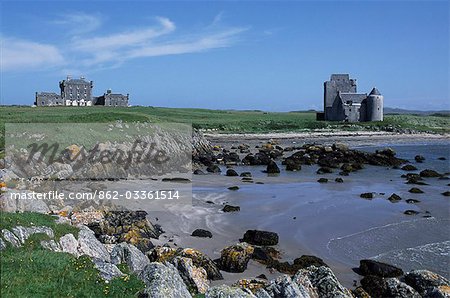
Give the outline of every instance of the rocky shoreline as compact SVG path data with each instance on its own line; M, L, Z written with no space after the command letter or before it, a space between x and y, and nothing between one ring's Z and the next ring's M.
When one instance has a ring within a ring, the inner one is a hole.
M180 247L170 238L164 238L164 226L149 221L146 211L112 211L102 206L77 208L69 206L43 206L44 202L23 206L17 206L12 210L2 202L2 208L11 211L31 211L54 214L60 223L68 223L81 229L77 240L72 234L65 235L58 240L42 241L41 245L45 248L57 252L65 252L76 256L87 255L92 259L102 278L107 280L124 275L116 265L123 263L147 285L139 297L190 297L200 294L210 297L397 297L450 297L450 283L446 278L428 270L413 270L406 273L400 268L377 261L363 259L355 270L363 279L351 289L344 287L327 264L317 256L302 255L290 262L284 261L275 245L279 244L279 235L271 231L250 229L240 236L240 241L225 247L220 252L220 258L214 259L193 247ZM318 183L328 183L328 178L319 176L337 172L336 183L345 183L343 178L368 166L396 168L402 169L404 182L411 185L410 193L421 193L420 185L427 185L427 179L448 179L448 173L440 173L431 169L425 169L417 173L417 168L408 161L397 157L395 151L389 148L381 149L372 153L350 149L346 143L331 143L328 135L319 136L328 140L327 144L307 143L308 138L301 144L292 141L292 136L278 140L269 140L262 142L257 138L245 143L230 136L218 145L213 145L199 133L194 138L193 175L217 175L225 168L224 176L238 178L243 183L263 183L255 180L251 171L240 172L236 169L239 165L264 167L266 175L276 177L281 170L291 172L302 171L302 167L317 165ZM19 227L1 231L4 242L0 236L0 250L7 246L20 247L31 234L44 233L54 239L52 231L45 227ZM272 271L278 272L278 278L269 279L263 274L240 279L232 285L219 285L225 273L245 273L251 260ZM208 230L199 228L192 231L191 237L210 238L214 235ZM222 207L222 212L240 212L240 206L227 204ZM394 203L405 199L394 193L387 199ZM372 199L375 193L367 192L360 195L364 199ZM239 190L238 184L228 187L229 192ZM425 157L417 155L414 162L423 162ZM419 214L414 210L407 210L409 215ZM374 134L363 137L373 138Z

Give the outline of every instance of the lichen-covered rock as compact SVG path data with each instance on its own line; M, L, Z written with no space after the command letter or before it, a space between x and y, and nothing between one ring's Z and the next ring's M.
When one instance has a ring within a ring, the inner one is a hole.
M73 255L77 257L79 256L78 246L78 242L74 235L69 233L60 237L59 244L61 248L62 252L65 252Z
M316 288L312 285L311 281L309 278L309 271L305 269L300 269L292 278L292 279L298 286L302 293L306 296L312 298L319 298L319 295Z
M353 290L352 291L352 295L353 293L354 297L359 298L371 298L371 296L361 287L357 287Z
M156 262L154 262L147 265L139 274L139 278L144 281L146 287L144 291L149 297L156 298L190 298L192 297L177 270L173 265L168 263L163 264Z
M224 278L220 272L219 268L214 261L205 254L195 249L189 248L185 248L177 251L177 256L191 258L195 267L201 267L205 269L210 280L219 280Z
M3 238L8 242L14 247L20 247L21 245L20 241L13 233L6 229L3 229L2 232Z
M450 287L449 281L445 278L433 272L426 270L415 270L408 272L405 276L405 283L412 287L416 290L422 295L428 290L442 286Z
M221 255L219 262L219 267L223 270L229 272L244 272L251 257L254 250L253 246L250 245L244 242L236 244L227 247L222 250Z
M106 262L110 262L110 255L103 244L96 238L94 232L86 227L82 226L79 232L78 247L80 254L84 254L88 256L97 258L102 260Z
M251 292L255 294L259 289L263 289L264 288L268 285L268 281L264 279L256 278L252 278L254 279L240 279L232 285L243 289L247 289L251 291Z
M246 242L250 244L255 245L269 246L278 244L279 238L278 234L274 232L265 231L257 230L247 230L243 237L242 241Z
M124 275L118 268L116 265L110 263L104 262L105 261L99 259L93 258L92 262L93 261L95 268L99 270L99 274L102 278L106 280L110 280L114 278L119 277Z
M422 296L422 297L427 298L450 298L450 287L448 286L439 286L437 287L431 288L426 291Z
M265 289L269 295L273 297L298 298L309 298L309 296L304 289L300 289L298 284L291 279L288 275L283 275L271 281L269 285Z
M52 239L50 240L42 240L40 243L43 248L56 252L61 252L61 248L59 244Z
M375 297L381 297L404 298L419 298L421 297L418 292L408 285L402 282L396 278L384 278L377 276L370 275L365 277L361 280L361 284L363 288L370 296Z
M307 268L309 278L312 284L317 290L317 292L321 298L351 298L352 296L349 290L342 286L334 274L329 267L323 266L319 267L311 266Z
M159 262L163 263L171 260L175 257L177 253L177 249L169 247L170 246L156 246L146 253L147 257L149 258L150 262Z
M209 289L205 294L205 298L253 298L256 297L252 294L242 289L236 287L232 287L225 285L219 285L221 286L216 286Z
M127 243L122 243L115 245L111 253L111 262L114 264L126 263L131 271L134 273L137 273L143 270L145 266L149 264L150 262L147 256L145 255L138 249L132 245Z
M366 260L361 260L360 263L359 270L361 275L365 276L369 275L373 275L383 277L397 277L403 275L403 271L399 268L388 264L372 260L364 259Z
M197 267L193 265L192 259L188 258L180 257L175 257L172 262L177 269L180 275L188 288L189 292L193 294L201 293L204 294L208 290L209 286L209 282L207 278L207 274L205 268Z

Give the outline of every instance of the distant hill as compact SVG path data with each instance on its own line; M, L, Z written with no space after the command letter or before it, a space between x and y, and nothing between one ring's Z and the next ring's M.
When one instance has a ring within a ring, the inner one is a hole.
M445 116L449 117L450 115L450 110L443 110L429 111L411 110L396 108L385 107L384 110L384 114L406 114L421 115L426 116L430 115L437 116Z

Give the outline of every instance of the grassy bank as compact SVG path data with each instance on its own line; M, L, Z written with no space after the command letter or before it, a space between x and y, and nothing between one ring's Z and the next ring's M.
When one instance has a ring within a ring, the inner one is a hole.
M0 147L4 144L4 123L12 122L43 123L60 123L64 122L75 123L108 122L118 120L129 122L139 121L162 122L175 122L192 123L194 128L205 129L211 129L226 133L256 133L275 132L298 131L314 129L346 129L350 130L363 129L410 129L420 131L441 132L450 132L450 118L447 114L431 116L407 115L386 115L384 122L370 122L353 125L346 123L315 121L315 112L274 112L252 111L218 110L175 108L143 107L117 108L94 107L84 108L63 107L43 108L20 107L0 106L0 130L1 134Z
M108 283L101 279L91 260L84 255L78 259L69 254L54 252L43 249L40 245L40 241L49 239L47 235L37 234L29 238L21 248L14 248L9 245L5 250L1 251L0 264L0 289L1 297L136 297L136 294L144 288L144 284L133 275L128 274L126 266L120 267L121 271L127 274L123 277L114 279ZM76 233L77 229L71 226L56 224L52 216L33 213L8 213L0 212L0 229L9 229L17 225L30 226L48 226L54 230L56 239L66 233Z

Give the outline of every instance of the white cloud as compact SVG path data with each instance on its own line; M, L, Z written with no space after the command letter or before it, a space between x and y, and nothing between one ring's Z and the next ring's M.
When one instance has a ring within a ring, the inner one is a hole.
M102 24L102 15L87 14L82 12L77 12L75 13L71 13L63 14L56 20L51 22L59 26L63 25L68 28L68 33L78 35L88 33L94 31L99 28Z
M13 38L0 37L1 49L0 65L2 71L22 69L27 69L46 68L61 65L64 61L63 57L59 50L55 46L51 45Z

